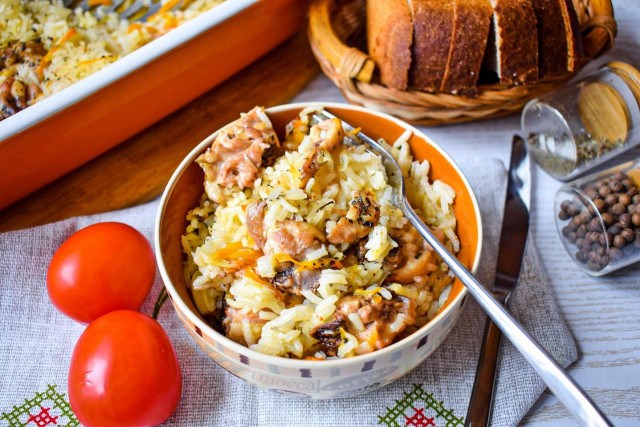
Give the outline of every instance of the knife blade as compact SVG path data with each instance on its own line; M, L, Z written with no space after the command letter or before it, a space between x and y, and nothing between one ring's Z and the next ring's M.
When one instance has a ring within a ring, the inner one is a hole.
M529 225L529 215L531 184L530 173L530 162L526 152L524 140L515 134L512 143L512 147L502 226L499 241L496 274L493 292L495 296L501 303L506 304L511 293L517 284L525 249ZM502 333L499 328L488 317L485 329L476 375L465 422L465 426L489 426L499 345Z

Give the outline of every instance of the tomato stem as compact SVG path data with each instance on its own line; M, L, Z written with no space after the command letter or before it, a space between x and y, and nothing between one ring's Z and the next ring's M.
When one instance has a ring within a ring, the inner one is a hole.
M157 317L162 306L167 299L168 298L168 294L165 287L163 286L158 298L154 306L154 308L152 316L153 319L157 320Z

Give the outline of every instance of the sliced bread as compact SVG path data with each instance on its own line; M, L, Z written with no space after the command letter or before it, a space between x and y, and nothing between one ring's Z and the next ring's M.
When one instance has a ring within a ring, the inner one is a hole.
M408 0L410 5L413 24L414 35L412 51L413 59L409 73L409 85L430 92L440 91L445 74L450 50L454 19L453 0Z
M367 0L367 37L369 54L379 69L381 82L389 88L398 89L406 89L408 85L408 76L411 63L411 49L413 37L413 27L409 5L407 0Z
M484 62L485 66L496 73L501 84L514 85L535 83L538 79L538 41L535 12L530 0L490 0L493 8L493 17Z
M577 69L579 59L582 54L582 45L577 16L573 5L572 0L532 0L533 7L536 15L538 32L539 54L539 66L541 78L559 76L572 72Z
M454 21L450 49L445 72L440 91L472 97L476 96L476 86L486 46L493 10L489 0L453 0Z

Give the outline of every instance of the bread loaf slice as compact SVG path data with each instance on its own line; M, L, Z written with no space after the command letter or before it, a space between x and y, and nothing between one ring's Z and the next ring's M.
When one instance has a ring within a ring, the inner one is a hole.
M378 67L380 74L380 81L389 88L398 89L406 89L408 85L408 75L412 59L411 54L411 49L413 38L413 27L409 5L407 0L367 0L367 38L369 54Z
M410 5L413 24L414 35L412 51L413 60L409 73L409 85L425 91L434 92L440 90L446 70L451 44L454 17L453 0L408 0Z
M454 17L450 50L441 87L441 91L472 97L477 96L476 84L479 74L487 41L493 10L489 0L453 0L453 7Z
M582 56L582 45L577 16L573 5L572 0L533 0L532 2L537 21L539 52L539 66L541 78L564 75L576 70L580 56Z
M498 76L501 83L508 85L529 84L538 81L538 41L535 12L530 0L490 0L493 8L493 16L487 48L485 55L484 65L495 72Z

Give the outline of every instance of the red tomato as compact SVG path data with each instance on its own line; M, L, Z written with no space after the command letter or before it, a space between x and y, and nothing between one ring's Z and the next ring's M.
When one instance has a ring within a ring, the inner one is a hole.
M80 336L73 353L69 372L68 387L70 404L79 421L86 426L149 426L161 423L173 413L180 400L182 388L182 382L179 364L175 352L165 331L154 319L135 311L122 310L109 313L93 321Z
M145 237L135 229L125 224L113 222L106 222L92 225L76 232L61 245L54 255L48 268L47 285L49 296L55 306L62 312L78 322L88 323L102 315L114 310L125 309L137 310L145 299L153 283L155 275L155 263L153 251Z

